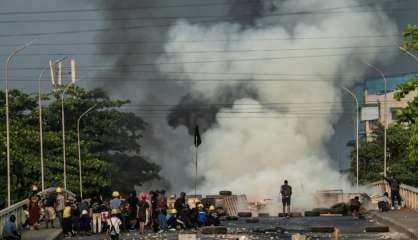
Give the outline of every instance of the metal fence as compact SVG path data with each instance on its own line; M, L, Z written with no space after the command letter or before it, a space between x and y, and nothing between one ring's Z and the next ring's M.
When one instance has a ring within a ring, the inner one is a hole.
M24 205L28 205L28 199L19 202L7 208L0 210L0 237L3 233L3 228L5 224L9 219L12 214L16 217L16 225L18 229L20 229L26 218L23 208ZM38 193L38 195L44 195L49 192L55 192L55 188L52 187ZM64 195L65 194L66 198L74 198L75 194L69 191L65 190L63 190Z
M403 184L401 184L400 187L400 194L403 201L403 205L404 207L418 211L418 188ZM378 192L382 194L385 192L388 192L390 198L390 188L388 183L384 181L376 181L378 182L371 183L370 186L372 187Z

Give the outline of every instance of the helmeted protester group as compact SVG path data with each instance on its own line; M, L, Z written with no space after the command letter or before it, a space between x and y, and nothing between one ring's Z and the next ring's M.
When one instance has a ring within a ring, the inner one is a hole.
M22 227L36 230L40 228L40 222L44 222L47 228L61 227L65 236L70 237L78 234L82 235L99 234L103 233L107 234L113 239L119 239L120 234L125 231L138 231L140 235L145 233L146 227L156 233L161 233L165 231L175 231L185 229L197 228L203 226L216 225L220 225L219 215L215 206L198 202L194 202L195 207L190 207L184 192L177 197L174 195L167 197L164 190L152 191L148 193L144 191L137 195L134 191L125 197L116 191L112 192L111 197L107 198L98 193L93 194L87 198L83 199L77 196L73 198L67 194L58 186L54 192L39 194L36 186L32 186L32 191L28 199L28 203L25 207ZM20 235L16 232L16 238L9 239L20 239ZM11 233L17 229L10 229Z

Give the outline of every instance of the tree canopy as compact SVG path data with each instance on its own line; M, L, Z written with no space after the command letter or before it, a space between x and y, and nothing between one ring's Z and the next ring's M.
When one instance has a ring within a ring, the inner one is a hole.
M110 99L104 91L99 89L87 90L77 87L71 87L67 92L65 100L66 155L67 165L67 188L74 192L79 192L79 179L76 124L79 116L89 108L95 106L94 110L82 118L80 126L81 152L83 169L83 194L90 193L98 190L107 191L112 189L124 192L132 190L134 186L155 178L159 178L160 167L146 160L141 154L141 148L139 141L147 125L139 116L124 110L123 106L130 102ZM31 184L41 185L39 131L39 114L37 96L12 89L9 94L11 154L12 200L21 200L30 189ZM45 175L46 187L63 186L63 170L60 89L55 92L43 96L43 128ZM4 92L0 92L0 141L1 163L0 170L3 176L0 180L0 198L5 199L6 182L5 105L5 97Z
M402 182L411 185L418 186L418 180L417 176L418 172L418 96L415 96L412 101L408 102L407 106L398 112L398 122L390 125L387 132L388 162L387 160L389 174L397 178ZM374 130L374 137L370 142L365 139L361 141L360 146L359 159L360 171L359 175L361 182L366 183L381 179L383 170L383 126L381 125ZM418 50L418 26L410 24L403 33L404 39L403 47L411 51ZM396 90L394 95L395 99L400 100L410 93L418 89L418 76L399 85ZM353 150L352 155L352 168L354 168L355 160Z

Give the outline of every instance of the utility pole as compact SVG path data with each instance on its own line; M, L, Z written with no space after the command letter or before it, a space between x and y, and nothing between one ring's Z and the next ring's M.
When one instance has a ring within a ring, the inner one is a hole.
M42 106L41 87L41 83L43 76L48 69L48 67L52 68L55 64L63 61L66 57L65 57L53 62L51 61L45 66L39 76L38 81L38 98L39 118L39 131L40 149L41 169L41 179L42 191L46 190L45 189L45 183L44 168L44 164L43 143L43 127Z
M81 119L97 106L97 104L95 104L84 112L84 113L81 114L77 121L77 133L78 149L78 153L79 171L79 178L80 196L82 200L83 198L83 193L82 174L82 169L81 152L80 133L80 123Z
M58 87L59 85L61 89L63 89L61 93L60 92L61 104L61 110L62 134L63 156L63 179L64 189L67 190L67 186L66 165L66 155L65 134L65 124L64 103L64 98L65 94L69 88L70 87L74 85L75 85L76 79L76 71L75 67L76 67L74 58L70 60L71 66L71 82L64 87L61 87L62 83L61 76L61 62L58 62ZM56 86L55 81L54 73L54 69L52 69L51 72L52 78L52 82L54 87Z
M383 114L384 120L384 176L387 177L387 130L388 126L387 115L388 110L387 107L387 80L383 71L378 68L375 66L368 63L365 63L372 68L380 74L384 81L384 116Z
M7 206L10 207L11 203L11 185L10 154L10 131L9 110L8 88L8 69L11 62L14 56L16 56L18 53L32 44L33 40L23 45L17 47L13 49L11 53L8 57L6 61L5 68L5 100L6 122L6 145L7 167Z
M355 102L356 112L356 125L355 123L356 133L356 186L358 189L359 185L359 105L358 100L356 94L347 88L345 87L342 88L349 93L353 98Z

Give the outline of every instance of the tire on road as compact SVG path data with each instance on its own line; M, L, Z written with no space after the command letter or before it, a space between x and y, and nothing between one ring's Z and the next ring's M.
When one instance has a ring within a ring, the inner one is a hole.
M317 226L315 227L311 227L310 230L311 232L316 233L331 233L335 231L335 227L331 226Z
M365 229L365 232L371 232L376 233L385 232L389 232L390 230L388 226L374 226L370 227L366 227Z

